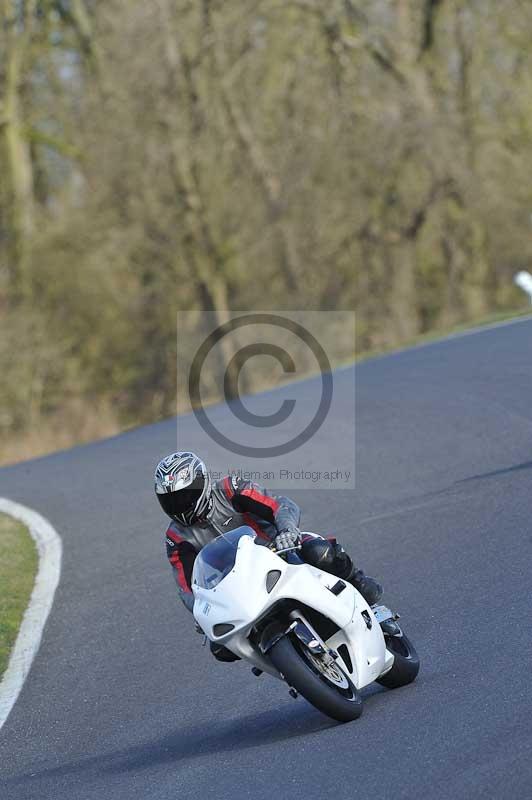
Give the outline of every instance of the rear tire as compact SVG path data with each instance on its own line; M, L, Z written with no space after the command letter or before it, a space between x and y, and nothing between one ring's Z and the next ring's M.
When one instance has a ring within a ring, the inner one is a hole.
M419 671L420 663L417 653L412 643L402 632L400 635L390 636L385 634L385 639L386 649L394 655L394 662L392 668L384 675L376 680L378 683L390 689L397 688L408 684L414 681Z
M289 685L293 687L314 706L328 716L340 722L347 722L355 720L361 715L363 708L361 695L346 674L336 664L336 669L341 673L343 686L337 686L322 673L316 665L316 658L298 641L285 636L274 644L268 654L273 664L282 674Z

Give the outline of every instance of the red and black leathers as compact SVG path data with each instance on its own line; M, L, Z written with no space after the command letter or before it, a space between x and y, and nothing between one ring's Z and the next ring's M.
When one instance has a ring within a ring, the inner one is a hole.
M173 520L166 532L167 555L174 569L181 599L190 611L193 606L193 597L191 587L192 570L195 558L201 548L221 533L245 525L252 527L259 536L273 541L278 532L299 525L300 509L292 500L283 496L275 496L267 490L250 481L233 476L229 476L213 484L211 506L205 519L190 526L183 526Z
M261 538L272 541L279 532L299 526L300 510L296 503L284 496L276 496L267 490L250 481L233 476L229 476L213 484L210 508L205 519L190 526L185 526L172 521L166 532L167 555L173 567L181 599L191 612L194 604L191 586L191 579L194 561L201 548L221 533L245 525L252 527ZM383 590L379 583L354 566L352 559L335 539L325 539L317 534L305 533L302 538L301 556L304 561L352 583L370 604L378 603Z

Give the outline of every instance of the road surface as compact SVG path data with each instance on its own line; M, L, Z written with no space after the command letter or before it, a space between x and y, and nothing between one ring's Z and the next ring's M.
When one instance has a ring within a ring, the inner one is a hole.
M396 691L366 690L362 719L347 726L333 723L301 699L293 701L282 683L265 677L255 678L245 664L217 664L202 645L185 610L178 604L163 545L164 519L151 491L154 462L176 446L176 420L139 429L102 442L0 470L0 494L33 507L49 519L63 537L63 574L40 650L21 695L0 735L0 795L3 800L118 800L322 798L522 798L532 796L532 658L530 573L532 560L532 319L373 360L357 366L357 490L294 493L304 510L304 528L334 531L367 572L383 580L387 602L401 612L404 627L420 652L422 667L417 683ZM180 444L197 448L215 463L220 452L199 433L193 417L180 421ZM291 386L292 396L308 397L316 388L315 380ZM256 409L271 402L271 396L253 398ZM353 377L344 369L338 383Z

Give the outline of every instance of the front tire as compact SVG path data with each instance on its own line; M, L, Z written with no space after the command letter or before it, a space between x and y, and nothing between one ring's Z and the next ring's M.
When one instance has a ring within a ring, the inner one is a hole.
M361 715L363 708L361 696L356 688L336 663L333 669L321 668L317 657L312 654L297 640L285 636L272 646L269 655L273 664L285 678L289 685L293 687L314 706L328 716L340 722L347 722L355 720Z
M408 684L414 681L419 671L420 663L416 650L410 640L402 632L397 635L385 635L385 639L386 649L394 655L394 662L391 669L384 675L376 680L377 682L386 687L391 689L400 687Z

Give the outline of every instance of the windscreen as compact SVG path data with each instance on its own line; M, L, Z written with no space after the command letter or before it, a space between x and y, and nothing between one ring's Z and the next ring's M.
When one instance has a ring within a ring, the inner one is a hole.
M235 563L238 543L243 536L255 537L255 532L249 526L242 526L220 536L202 548L195 561L194 566L193 580L200 588L211 589L217 586L232 569Z

